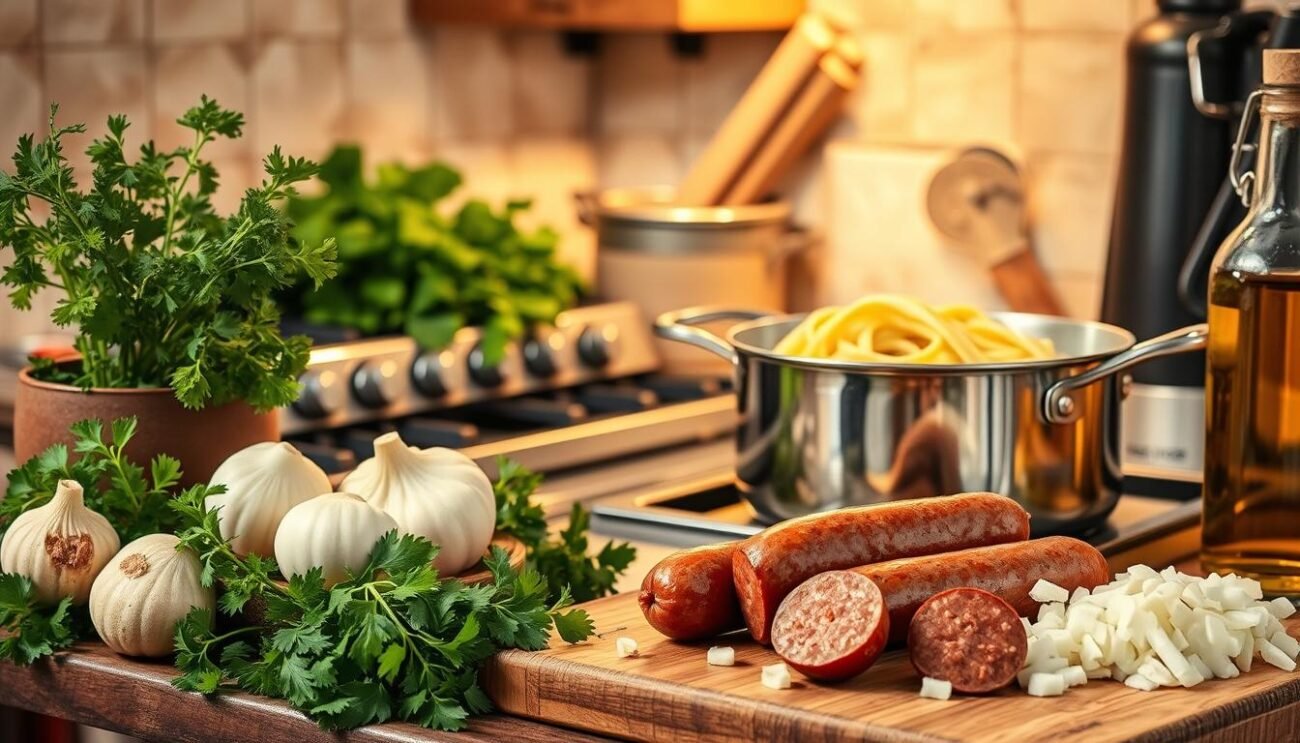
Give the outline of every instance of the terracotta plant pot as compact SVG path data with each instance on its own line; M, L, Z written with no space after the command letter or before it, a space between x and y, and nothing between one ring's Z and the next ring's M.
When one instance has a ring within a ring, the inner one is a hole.
M172 389L158 388L81 390L77 387L33 379L25 368L20 372L15 405L14 435L16 460L20 464L55 443L62 442L71 445L70 426L81 419L98 418L107 426L113 419L134 416L138 419L137 431L127 448L128 456L147 469L148 463L156 454L165 453L180 459L184 473L184 485L206 482L219 464L231 454L251 444L279 440L279 420L276 411L260 414L241 401L194 411L186 409L175 399Z

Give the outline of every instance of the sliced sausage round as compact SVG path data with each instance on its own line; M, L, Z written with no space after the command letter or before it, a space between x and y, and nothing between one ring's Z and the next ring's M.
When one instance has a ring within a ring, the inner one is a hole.
M860 674L872 665L885 648L889 633L889 617L881 593L874 583L860 574L847 571L832 571L820 574L802 583L784 599L777 611L772 628L773 648L788 664L810 678L829 681L845 679Z
M639 604L648 623L659 632L673 639L690 640L711 637L743 626L732 576L732 561L733 543L683 550L667 556L652 568L644 578L639 598Z
M1024 665L1028 647L1026 631L1016 610L1002 598L983 590L971 588L956 588L935 595L923 604L912 619L908 636L908 646L912 664L921 676L950 682L954 690L969 693L987 693L1008 685Z

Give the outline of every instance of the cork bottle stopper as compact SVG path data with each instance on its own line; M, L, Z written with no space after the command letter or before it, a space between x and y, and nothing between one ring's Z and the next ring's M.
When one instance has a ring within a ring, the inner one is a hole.
M1262 78L1264 85L1279 86L1300 86L1300 49L1264 49L1263 54Z

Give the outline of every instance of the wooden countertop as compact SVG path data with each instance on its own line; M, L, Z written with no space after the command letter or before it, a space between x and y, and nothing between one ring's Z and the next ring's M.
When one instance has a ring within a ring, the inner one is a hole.
M163 740L181 743L209 743L213 741L257 740L266 743L387 743L494 741L571 741L587 743L608 739L503 715L490 715L472 719L468 730L458 733L436 732L401 722L367 727L343 735L327 732L283 703L244 693L222 694L210 700L196 694L179 691L169 684L176 673L170 664L121 658L99 643L82 642L65 655L24 668L0 661L0 704L123 733L148 740Z

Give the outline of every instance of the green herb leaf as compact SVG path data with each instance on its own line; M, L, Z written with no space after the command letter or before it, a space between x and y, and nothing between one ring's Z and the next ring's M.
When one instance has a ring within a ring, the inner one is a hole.
M635 548L627 543L607 542L594 558L588 556L589 513L579 504L574 504L567 527L560 531L560 540L550 539L547 534L547 525L542 509L531 502L531 496L541 482L541 477L511 461L499 457L497 464L500 475L494 487L497 509L497 528L518 538L526 545L528 563L543 577L552 590L552 602L564 595L562 589L567 589L578 602L585 602L614 592L613 585L635 558Z
M555 626L562 639L568 642L575 643L587 638L594 634L594 623L585 610L575 609L567 612L554 614L554 620Z
M488 363L500 362L507 342L521 337L532 325L552 322L560 311L574 305L583 288L576 273L557 259L558 234L546 227L530 232L521 229L517 219L529 206L527 201L510 201L498 211L482 200L469 200L454 214L439 213L439 202L452 194L462 181L458 173L443 163L433 163L417 169L393 162L381 165L373 182L363 179L362 153L355 146L338 147L323 163L320 174L329 191L316 197L291 197L286 210L297 223L293 234L301 243L318 244L331 235L339 239L339 276L318 288L303 279L282 295L286 310L316 323L354 328L366 334L407 333L425 348L441 348L450 343L456 331L468 325L484 326L484 350Z
M20 665L29 665L39 659L71 645L77 638L70 598L65 598L53 607L43 606L37 601L33 585L27 577L10 573L0 573L0 660L7 660Z
M105 439L105 423L95 419L79 421L69 428L74 440L75 463L64 444L56 444L11 471L5 498L0 501L0 536L20 513L44 504L52 497L61 479L72 479L83 485L85 506L105 517L115 528L124 544L146 534L172 531L180 520L166 504L183 474L178 460L164 454L154 459L148 474L125 454L125 449L138 429L135 418L122 418L111 422L108 427L111 438Z

